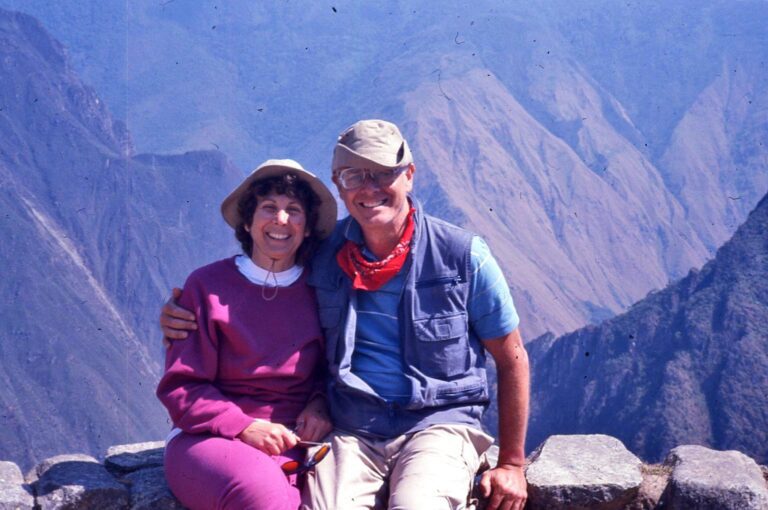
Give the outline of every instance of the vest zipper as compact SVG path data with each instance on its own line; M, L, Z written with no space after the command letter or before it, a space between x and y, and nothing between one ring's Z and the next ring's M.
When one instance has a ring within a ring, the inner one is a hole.
M415 286L418 288L422 288L435 286L450 283L455 286L461 283L461 279L459 275L449 276L437 278L436 279L417 282Z

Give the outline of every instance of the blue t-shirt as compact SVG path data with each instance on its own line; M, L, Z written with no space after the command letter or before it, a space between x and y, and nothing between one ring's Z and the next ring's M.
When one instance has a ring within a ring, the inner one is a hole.
M387 401L405 403L411 398L411 384L404 375L404 366L402 358L398 320L398 307L405 282L406 271L402 271L377 291L356 291L358 313L355 346L352 357L352 372L368 384L374 392ZM519 319L504 276L485 242L475 235L471 247L471 267L472 273L468 301L468 320L472 333L483 340L504 336L514 330L519 324ZM363 254L372 259L372 255L364 249ZM350 232L350 238L359 232ZM362 239L351 239L358 243Z

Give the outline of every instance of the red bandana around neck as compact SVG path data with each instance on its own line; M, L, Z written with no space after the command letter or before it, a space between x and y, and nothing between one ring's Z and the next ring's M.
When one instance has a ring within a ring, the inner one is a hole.
M375 291L379 289L395 276L403 266L410 250L410 245L415 227L413 217L416 208L411 207L407 216L405 229L398 243L384 259L377 261L367 261L362 253L360 246L348 239L338 253L336 258L340 268L352 279L352 287L358 290Z

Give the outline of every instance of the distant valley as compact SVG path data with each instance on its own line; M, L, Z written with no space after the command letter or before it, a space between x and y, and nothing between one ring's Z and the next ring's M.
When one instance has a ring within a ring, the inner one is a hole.
M679 281L633 305L630 310L597 326L589 326L556 339L547 334L529 343L533 369L532 417L528 444L533 448L551 434L596 433L612 434L624 441L630 449L649 461L660 461L673 446L682 443L704 445L723 450L735 449L749 454L762 464L768 463L768 198L767 194L732 238L719 250L714 260Z
M659 290L705 264L732 235L768 189L768 40L759 20L768 17L766 2L713 2L704 10L687 1L663 10L600 2L515 6L492 2L438 9L432 2L396 2L384 7L340 2L335 12L324 6L202 2L200 10L182 9L182 3L60 3L0 0L0 7L25 11L41 19L0 9L0 224L4 239L0 257L8 272L2 283L0 425L12 432L0 438L0 456L27 465L59 451L101 453L105 445L162 437L168 422L153 393L163 359L155 317L171 286L182 284L190 269L236 251L231 234L218 215L219 201L246 171L268 157L295 157L328 180L331 149L339 130L361 117L384 117L400 124L413 146L417 166L416 193L427 210L485 236L502 265L521 314L523 334L535 355L536 404L531 441L563 425L546 411L565 395L556 387L582 391L572 404L616 411L608 376L583 389L573 376L583 360L556 353L598 327L613 328L610 318L643 299L677 291ZM650 429L609 431L653 458L667 442L684 443L686 435L719 445L742 445L748 427L718 424L719 417L739 423L738 408L718 407L708 401L692 415L697 423L662 421L664 406L654 407L659 441L647 439ZM674 399L706 399L719 390L719 368L701 366L705 351L691 349L670 367L671 375L636 371L657 387L665 377L702 382L683 387ZM601 420L579 413L573 426L602 429ZM663 328L645 342L670 342ZM694 321L678 327L683 336L700 323Z

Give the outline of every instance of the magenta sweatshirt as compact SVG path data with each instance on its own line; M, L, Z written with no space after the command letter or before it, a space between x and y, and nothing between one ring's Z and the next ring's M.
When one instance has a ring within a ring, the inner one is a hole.
M157 396L166 407L175 426L188 433L209 433L233 439L258 417L294 428L296 418L314 393L323 389L320 364L324 362L323 344L314 293L306 283L306 271L293 285L279 288L276 297L270 301L264 299L261 286L248 281L237 269L233 257L197 269L187 279L179 304L195 313L198 327L187 339L174 341L166 356L166 371L157 388ZM276 289L267 287L265 294L269 299Z

